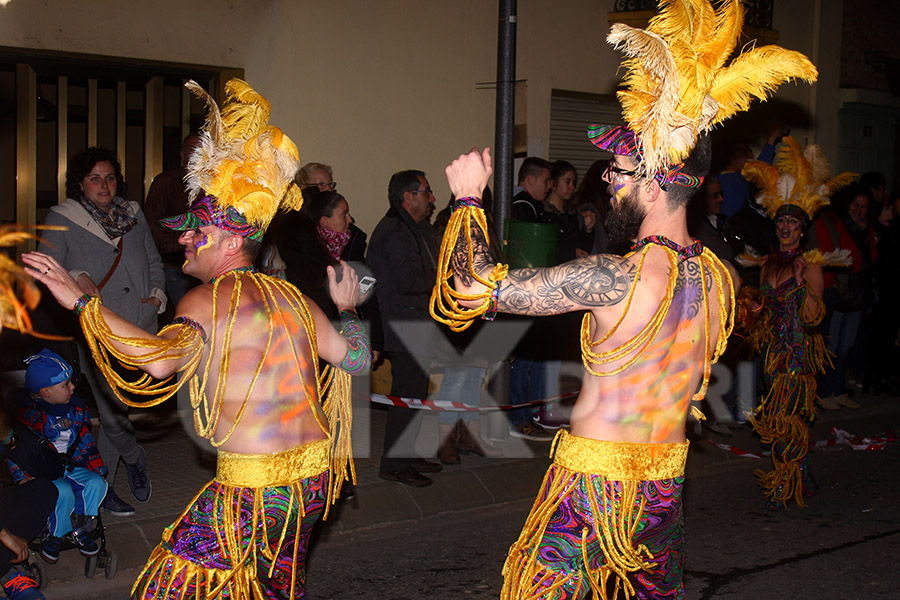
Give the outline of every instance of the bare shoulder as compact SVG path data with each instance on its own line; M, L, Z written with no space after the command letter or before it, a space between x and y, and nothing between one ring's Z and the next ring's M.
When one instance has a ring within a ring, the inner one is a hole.
M203 284L195 287L188 291L179 303L175 312L176 316L186 316L191 318L200 322L206 322L211 319L212 303L213 299L212 286L207 284Z

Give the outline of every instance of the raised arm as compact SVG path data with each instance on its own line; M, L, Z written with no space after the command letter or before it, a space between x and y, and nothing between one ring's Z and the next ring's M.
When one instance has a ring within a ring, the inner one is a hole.
M22 260L26 265L26 272L35 279L45 284L50 292L62 307L72 310L79 299L84 293L78 284L54 258L41 252L30 252L22 255ZM104 322L114 336L162 341L174 338L176 334L171 330L163 337L149 333L105 307L101 305L100 312ZM162 359L154 362L138 365L140 369L156 378L164 378L174 374L186 360L182 351L178 351L178 358L170 360ZM114 342L113 346L119 351L130 356L139 357L147 354L149 348ZM179 305L177 314L184 317L191 312L191 304L196 301L195 295L189 294Z
M496 297L496 311L526 315L550 315L615 305L625 298L633 282L636 270L632 262L621 257L606 255L596 255L582 258L552 268L529 268L510 271L499 287ZM487 288L471 272L486 280L493 267L489 253L487 241L481 228L473 225L467 233L461 230L451 258L454 286L457 291L467 294L482 294ZM481 152L474 150L456 159L446 169L449 186L456 198L479 198L492 172L490 149ZM473 306L478 303L461 300L462 306Z

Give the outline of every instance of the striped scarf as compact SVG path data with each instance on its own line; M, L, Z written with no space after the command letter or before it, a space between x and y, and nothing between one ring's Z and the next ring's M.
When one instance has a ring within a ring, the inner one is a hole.
M99 208L82 196L77 199L81 205L101 227L111 240L123 236L131 230L136 224L137 220L131 213L130 207L127 201L120 197L115 196L111 204L111 209L108 213Z

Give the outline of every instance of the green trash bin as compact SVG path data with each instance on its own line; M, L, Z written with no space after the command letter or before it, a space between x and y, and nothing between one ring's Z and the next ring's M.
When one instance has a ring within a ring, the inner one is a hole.
M507 235L506 258L511 269L530 267L540 267L555 266L558 262L558 252L560 232L558 226L553 224L527 222L512 220L506 222Z

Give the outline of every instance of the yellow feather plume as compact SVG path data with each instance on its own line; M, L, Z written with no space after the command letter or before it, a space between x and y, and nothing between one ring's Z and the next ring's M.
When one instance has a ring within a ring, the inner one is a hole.
M775 165L769 165L760 161L751 160L746 163L741 172L742 176L759 187L762 191L757 200L763 207L770 218L774 218L780 207L788 204L798 206L805 211L810 220L822 206L829 204L829 197L837 190L853 181L857 174L847 172L830 179L830 166L820 147L814 144L803 149L793 137L786 135L777 152Z
M728 67L723 67L740 38L744 15L740 0L723 0L715 4L707 0L661 0L659 13L651 19L646 31L619 24L613 25L606 40L629 57L621 63L627 74L618 95L626 122L639 138L642 149L642 162L639 168L644 175L653 174L684 161L696 143L697 136L740 111L746 110L753 98L766 99L781 84L792 79L814 82L818 73L811 62L801 54L775 46L753 49L736 58Z
M259 134L262 128L266 126L270 112L270 105L266 99L257 93L245 82L239 79L232 79L225 84L226 102L221 111L226 143L237 140L247 140Z
M737 113L747 110L753 98L764 101L782 84L793 79L800 79L811 84L817 80L817 70L808 58L801 53L776 46L766 46L753 49L740 55L729 66L722 69L715 76L709 92L719 105L719 111L712 124L718 124Z
M215 197L219 205L233 207L245 217L250 224L259 229L265 230L278 210L298 210L302 204L302 195L293 180L299 166L299 153L295 144L278 128L267 124L271 106L268 101L242 80L233 79L225 84L226 101L221 111L209 94L193 81L186 82L186 87L206 102L208 113L200 144L190 158L185 179L192 203L201 192Z

